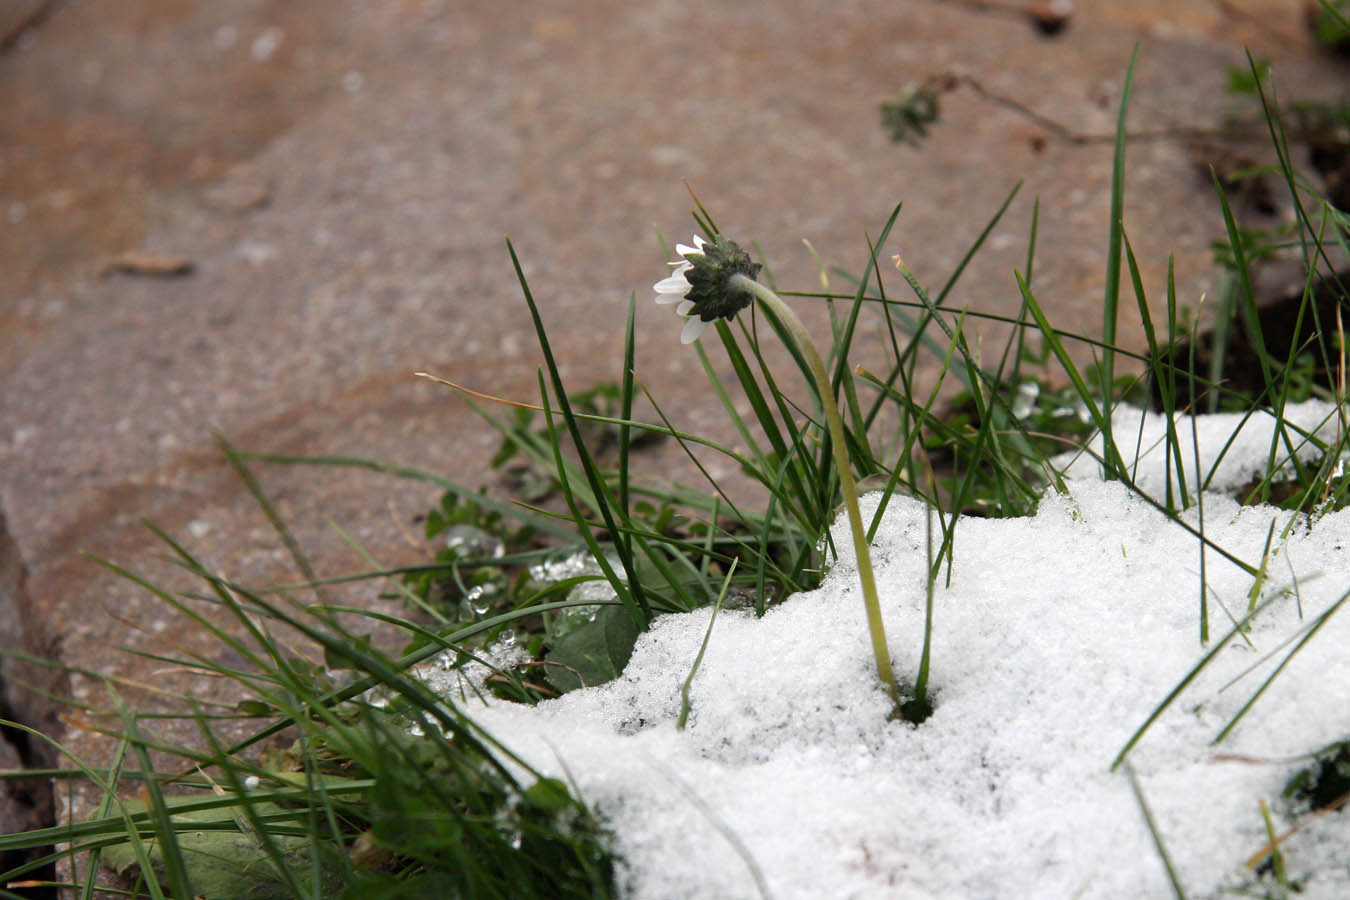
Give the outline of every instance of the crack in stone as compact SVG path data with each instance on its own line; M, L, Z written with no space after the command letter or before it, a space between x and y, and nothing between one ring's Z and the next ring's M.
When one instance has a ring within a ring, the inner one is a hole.
M48 646L26 590L27 570L15 541L10 536L4 511L0 508L0 650L38 656L50 655ZM42 695L62 676L19 658L7 655L0 658L0 718L40 730L56 721L56 702ZM56 825L53 783L51 778L0 780L0 833L15 833ZM13 726L0 727L0 770L50 768L57 764L56 753L48 744ZM49 846L0 853L0 871L6 871L55 851ZM54 881L57 872L52 864L26 874L24 879ZM58 897L55 888L36 888L24 895L39 900Z

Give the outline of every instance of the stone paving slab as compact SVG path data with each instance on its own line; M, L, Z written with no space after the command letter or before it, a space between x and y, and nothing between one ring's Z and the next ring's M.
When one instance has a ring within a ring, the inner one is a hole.
M1081 133L1110 136L1131 46L1141 45L1131 129L1203 128L1219 124L1227 66L1243 63L1243 44L1274 60L1285 96L1339 93L1345 73L1305 45L1298 2L1204 2L1078 3L1066 30L1050 38L995 3L849 1L792 5L593 0L575 4L343 0L70 0L0 57L0 506L32 609L27 644L92 673L229 697L228 687L126 655L122 648L220 653L208 636L171 616L158 601L79 555L89 551L182 587L140 522L150 518L239 581L263 583L297 577L276 538L213 444L213 429L248 451L369 456L437 470L475 486L494 481L486 465L496 441L459 398L411 374L424 369L503 396L532 399L539 356L502 237L513 238L572 387L618 378L625 302L637 292L639 373L681 427L728 435L693 354L677 344L675 318L648 304L651 283L665 272L655 232L687 240L690 182L730 236L757 241L781 285L809 288L817 282L804 237L830 262L856 271L895 202L905 207L883 255L900 252L924 281L942 280L1019 178L1024 188L950 304L1013 315L1033 199L1042 200L1035 288L1057 325L1094 334L1099 329L1111 168L1109 142L1063 142L1025 116L959 88L944 98L943 118L919 149L894 144L879 126L877 107L907 82L956 71ZM421 562L427 551L408 536L437 491L365 473L269 468L259 476L322 572L364 568L326 523L333 518L387 564ZM1161 138L1130 146L1125 220L1151 292L1161 301L1168 252L1175 254L1181 300L1193 304L1212 284L1209 244L1223 223L1185 140ZM100 741L70 718L55 736L97 759ZM66 687L79 702L105 703L98 679L76 675ZM43 705L9 685L17 713L39 722ZM184 274L155 274L146 260L187 264ZM378 607L373 585L353 598ZM663 457L659 471L689 472Z

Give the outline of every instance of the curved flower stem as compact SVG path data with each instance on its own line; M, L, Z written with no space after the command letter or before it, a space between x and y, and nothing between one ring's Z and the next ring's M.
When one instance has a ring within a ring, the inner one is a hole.
M729 287L747 292L771 309L786 327L806 360L816 381L820 400L824 410L844 502L848 512L873 651L879 676L898 708L899 692L892 669L871 562L869 548L858 503L856 486L852 474L842 422L833 398L832 385L821 359L802 322L785 302L771 289L741 274L735 274L729 281Z

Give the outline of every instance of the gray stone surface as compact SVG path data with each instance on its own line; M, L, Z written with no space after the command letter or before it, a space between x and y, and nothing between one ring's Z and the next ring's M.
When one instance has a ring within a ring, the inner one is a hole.
M1208 2L1079 3L1066 32L1048 39L994 4L842 1L785 5L613 0L559 3L314 0L70 0L0 58L0 504L29 577L26 590L58 660L100 675L228 699L229 687L123 653L123 649L220 653L219 645L149 595L79 555L90 551L180 587L185 577L157 560L145 517L181 538L211 566L245 582L292 580L297 576L262 516L214 449L213 428L249 451L370 456L440 471L474 485L494 481L485 467L496 441L456 395L412 376L421 368L506 397L533 399L539 355L502 238L513 238L572 387L618 377L625 302L638 294L638 372L682 428L728 432L671 315L649 304L650 284L666 271L654 230L687 241L690 182L728 235L759 243L781 286L813 288L816 266L799 241L807 237L827 261L856 271L895 202L905 209L883 255L900 252L924 281L940 282L1019 178L1022 192L950 304L1012 315L1033 198L1042 199L1035 288L1058 325L1091 333L1099 330L1112 156L1109 142L1063 142L1027 118L961 88L944 97L943 120L918 150L893 144L879 126L877 107L905 82L954 70L1084 133L1110 135L1131 45L1142 46L1131 124L1137 131L1214 126L1223 112L1225 67L1243 62L1242 44L1275 59L1285 94L1336 91L1340 72L1301 43L1296 2L1248 2L1237 17ZM325 522L333 518L386 564L418 562L426 551L407 536L437 491L365 473L265 467L259 477L323 572L365 567ZM1168 253L1175 253L1181 299L1192 304L1211 283L1208 242L1222 232L1218 211L1183 139L1164 137L1130 147L1125 220L1149 288L1160 302ZM114 272L108 262L127 252L192 263L190 273L172 277ZM99 746L77 715L55 735L97 758ZM74 676L75 702L107 706L97 679ZM350 598L377 606L375 585ZM687 474L668 456L658 470Z

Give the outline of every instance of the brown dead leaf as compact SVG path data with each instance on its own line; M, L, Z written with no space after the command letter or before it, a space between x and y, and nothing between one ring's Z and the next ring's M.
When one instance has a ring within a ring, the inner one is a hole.
M105 261L99 270L100 277L107 277L118 273L142 276L161 277L175 277L190 274L194 269L194 263L187 258L137 251L127 251Z

